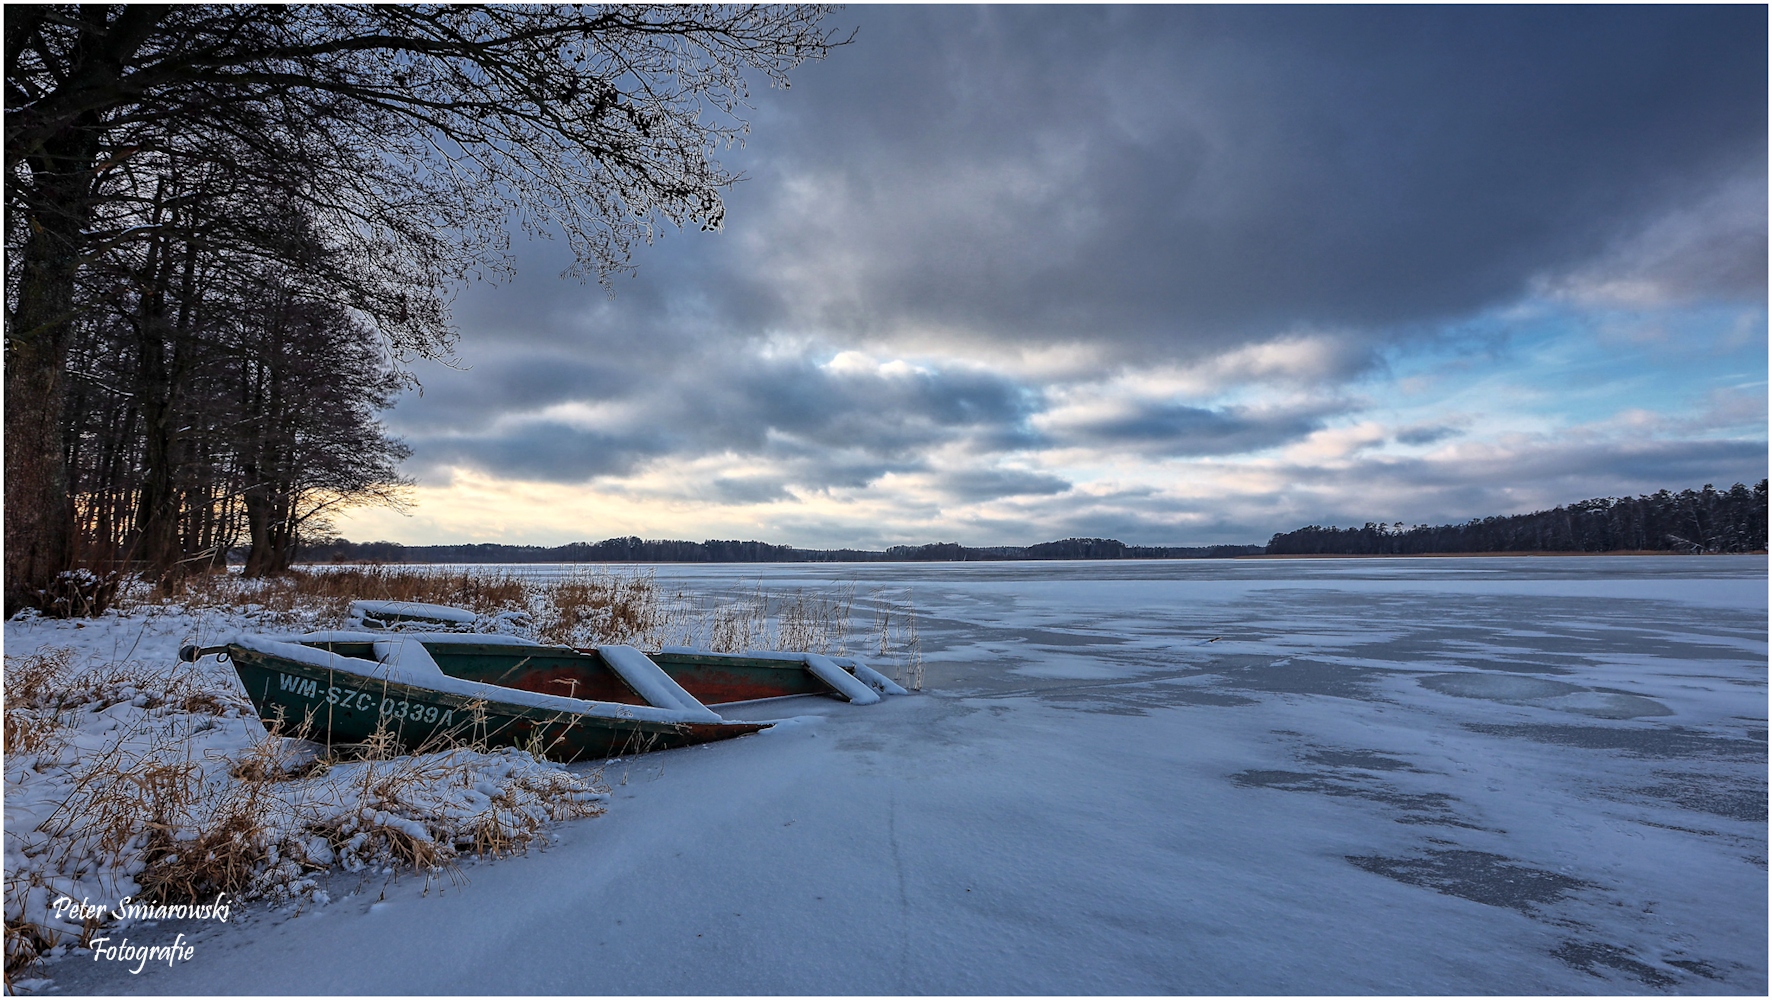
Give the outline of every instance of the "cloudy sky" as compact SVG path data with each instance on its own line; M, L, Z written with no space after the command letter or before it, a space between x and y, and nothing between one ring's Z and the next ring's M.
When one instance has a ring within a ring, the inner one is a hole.
M617 536L750 538L815 547L914 543L1023 544L1081 534L1155 545L1254 542L1305 523L1445 522L1598 496L1758 480L1767 474L1767 12L1760 8L851 8L835 15L856 41L794 74L792 90L755 93L751 140L722 159L747 177L730 194L724 232L668 232L606 291L559 275L569 262L559 242L519 243L516 280L462 289L455 306L465 370L420 367L424 388L387 415L412 448L413 510L355 512L338 526L351 539L557 543Z

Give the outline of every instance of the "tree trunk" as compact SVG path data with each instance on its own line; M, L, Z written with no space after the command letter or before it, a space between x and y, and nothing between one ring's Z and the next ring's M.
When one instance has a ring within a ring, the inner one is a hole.
M135 392L143 418L144 440L142 479L137 515L137 540L135 558L145 577L159 583L178 562L176 523L178 509L172 459L174 395L166 354L167 329L163 274L166 248L163 239L152 240L140 280L140 302L135 320L137 356Z
M74 129L31 160L34 189L24 222L32 235L17 250L19 265L16 306L8 317L4 366L5 411L4 508L5 611L9 616L21 607L38 605L59 574L75 565L74 506L65 462L63 373L71 340L75 307L75 279L91 211L90 182L97 143L89 129Z
M269 497L269 489L265 483L252 483L250 478L242 499L248 528L249 547L243 572L246 577L253 578L271 575L275 570L271 539L271 525L274 507ZM256 470L248 469L247 476L253 478Z

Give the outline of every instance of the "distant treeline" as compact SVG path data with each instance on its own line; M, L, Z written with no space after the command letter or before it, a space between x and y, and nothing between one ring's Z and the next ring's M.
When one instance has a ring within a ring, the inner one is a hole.
M541 563L545 562L638 563L692 562L709 563L965 561L1227 558L1263 553L1260 545L1225 545L1198 547L1131 546L1114 539L1071 538L1028 546L967 547L954 543L936 543L919 546L894 546L883 551L848 549L806 549L754 541L718 540L702 541L652 540L631 537L608 539L597 543L579 542L555 547L491 544L408 546L384 541L361 543L329 538L303 548L303 562L444 563Z
M1528 514L1473 519L1463 524L1438 526L1368 523L1359 528L1308 527L1274 535L1264 550L1271 555L1338 554L1371 555L1552 551L1556 552L1671 551L1690 553L1740 553L1766 550L1768 529L1767 480L1751 488L1739 483L1723 492L1708 484L1701 489L1619 498L1597 498Z
M1713 487L1624 498L1597 498L1535 513L1474 519L1463 524L1437 526L1369 523L1359 528L1308 527L1274 535L1267 545L1133 546L1114 539L1070 538L1027 546L972 547L949 542L883 549L810 549L739 540L652 540L630 537L555 546L484 544L410 546L384 541L361 543L329 537L302 546L299 561L309 563L799 563L1232 558L1253 555L1394 555L1500 552L1672 551L1690 553L1754 552L1767 549L1768 483L1764 479L1754 488L1739 484L1724 492Z

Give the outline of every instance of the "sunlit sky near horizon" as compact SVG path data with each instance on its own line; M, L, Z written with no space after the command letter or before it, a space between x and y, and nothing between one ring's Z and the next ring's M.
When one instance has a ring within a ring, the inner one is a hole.
M563 243L517 241L514 280L463 287L455 302L462 369L419 364L424 391L404 398L386 422L413 447L411 511L354 510L336 528L355 541L557 543L620 536L753 539L812 547L1030 543L1081 534L1147 544L1253 543L1306 523L1447 522L1600 496L1757 481L1767 475L1767 13L1765 8L860 8L833 15L856 41L794 74L791 90L756 90L748 144L721 157L746 178L731 191L721 233L666 231L606 290L566 277Z

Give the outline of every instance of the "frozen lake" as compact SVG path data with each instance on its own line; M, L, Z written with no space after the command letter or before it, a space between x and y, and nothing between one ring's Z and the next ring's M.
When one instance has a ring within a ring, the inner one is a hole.
M201 931L195 960L131 975L115 963L60 961L52 974L64 992L629 993L1764 993L1767 988L1767 560L1761 556L659 566L658 578L694 591L818 589L855 581L860 616L873 595L916 602L929 689L867 708L814 698L747 706L731 716L799 719L765 735L643 757L606 771L616 793L607 816L566 825L548 851L467 867L459 885L408 876L339 883L332 904L299 916L264 915Z

